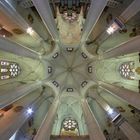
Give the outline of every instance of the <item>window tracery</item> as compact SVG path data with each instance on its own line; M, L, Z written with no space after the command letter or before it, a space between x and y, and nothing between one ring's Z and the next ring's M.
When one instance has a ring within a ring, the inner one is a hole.
M77 121L72 118L68 117L70 118L65 118L62 124L62 128L63 127L65 131L74 131L77 127L78 129L78 125Z
M135 76L134 70L135 72L134 67L134 62L132 61L128 61L130 62L124 62L124 63L120 65L119 70L121 76L126 79L132 80L136 77Z
M2 80L14 78L18 76L21 72L21 68L20 68L19 64L18 64L15 62L8 61L4 60L0 60L0 79Z

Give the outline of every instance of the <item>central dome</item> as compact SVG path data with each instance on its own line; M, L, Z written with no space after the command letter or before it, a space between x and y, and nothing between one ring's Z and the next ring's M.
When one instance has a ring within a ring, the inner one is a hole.
M87 84L90 78L89 73L88 75L88 71L89 61L90 63L88 56L79 49L78 50L74 50L70 51L68 49L64 49L59 52L56 52L54 55L53 59L50 61L53 66L54 70L54 71L50 78L55 87L59 87L61 91L65 90L69 92L73 92L74 90L78 90L78 91ZM57 58L56 56L57 53Z

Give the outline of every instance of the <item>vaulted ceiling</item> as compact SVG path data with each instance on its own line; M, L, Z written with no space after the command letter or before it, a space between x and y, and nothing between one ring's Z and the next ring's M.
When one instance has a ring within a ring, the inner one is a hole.
M95 132L100 140L104 140L108 136L104 133L107 131L111 140L121 139L124 140L130 139L128 134L123 131L116 130L116 128L110 120L107 107L111 108L123 118L129 121L127 122L137 131L133 131L139 136L140 128L138 123L140 115L139 109L140 104L130 99L131 97L126 98L127 94L137 94L134 98L139 97L140 87L140 70L139 55L140 47L138 48L140 37L140 18L139 14L140 0L52 0L48 1L44 0L0 0L0 7L0 79L0 109L0 127L9 121L8 114L10 117L10 122L5 129L0 130L0 137L4 140L22 140L23 136L27 134L26 139L30 139L36 135L30 134L29 129L34 132L38 130L36 140L41 140L40 137L44 140L45 130L48 138L51 135L66 135L89 136L90 139L96 139ZM75 131L65 130L63 126L63 120L74 119L78 125ZM26 114L19 111L34 108L34 112L32 116L34 123L29 116L23 117ZM11 111L16 108L19 116ZM15 132L17 137L9 139ZM19 69L14 69L13 64L19 66ZM4 111L7 106L9 107L8 111ZM98 131L91 133L91 129ZM17 123L14 117L18 119ZM135 110L136 114L131 111ZM121 94L123 91L125 95ZM85 106L87 102L88 107ZM47 121L51 119L53 121Z

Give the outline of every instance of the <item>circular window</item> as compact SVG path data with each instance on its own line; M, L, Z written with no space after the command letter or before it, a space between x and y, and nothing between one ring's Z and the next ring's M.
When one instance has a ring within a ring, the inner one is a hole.
M120 65L122 66L119 67L119 71L121 76L126 79L134 79L134 71L133 73L134 67L134 62L126 62Z
M78 125L77 121L71 118L66 118L63 122L63 127L66 131L70 131L71 130L72 131L76 129Z

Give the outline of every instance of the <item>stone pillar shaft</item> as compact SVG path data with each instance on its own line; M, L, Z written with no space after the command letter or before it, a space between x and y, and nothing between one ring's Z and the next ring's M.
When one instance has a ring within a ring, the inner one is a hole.
M105 140L105 137L102 131L99 126L97 121L93 115L86 100L84 98L81 102L82 107L83 111L83 112L87 126L90 139L91 140Z
M119 17L120 18L124 21L124 23L128 21L130 19L140 11L140 7L139 9L140 5L140 1L138 0L134 0L124 11Z
M99 18L103 10L107 4L107 0L92 0L91 3L90 8L88 12L87 18L84 25L83 32L81 39L81 42L85 42L88 38L93 29Z
M103 58L106 59L107 59L120 56L132 53L139 52L140 50L139 43L140 45L140 35L138 36L137 36L124 43L120 44L122 45L117 46L114 48L105 52L103 55Z
M140 136L133 127L130 127L132 126L128 124L127 121L122 121L122 123L118 126L122 131L128 138L130 140L140 140ZM97 97L96 95L97 98L94 98L97 102L102 108L109 116L111 115L112 117L109 117L113 120L114 124L114 126L115 124L116 126L115 121L117 118L118 117L120 116L120 113L115 111L114 108L112 112L108 113L109 111L109 109L111 109L110 105L100 96ZM92 97L91 93L90 96L91 97Z
M18 25L25 31L26 31L26 30L29 26L27 23L18 12L17 12L13 6L9 1L10 0L2 0L4 1L0 2L0 9L5 13L10 16L10 18L14 19L14 20L17 24Z
M51 10L50 5L48 0L38 0L40 1L36 0L33 0L33 3L35 6L43 21L46 27L50 33L52 37L55 41L58 41L59 39L59 37L55 21L53 17L52 11Z
M0 136L2 139L3 140L8 140L15 132L16 131L21 127L30 116L31 115L27 113L27 108L29 107L33 109L33 111L37 110L44 100L45 99L41 96L37 96L35 100L34 100L32 104L31 101L32 103L32 98L30 100L26 98L26 100L20 102L25 102L26 102L24 106L23 110L22 110L18 112L17 112L12 109L5 113L3 117L2 119L1 117L0 124ZM20 107L20 103L18 104ZM34 95L33 97L34 99Z
M109 92L113 95L118 97L124 100L130 104L134 106L139 109L140 109L140 99L139 101L140 97L140 94L136 92L132 91L129 90L122 87L117 86L110 84L102 82L100 82L100 87Z
M39 56L40 54L32 50L21 45L9 40L2 37L0 37L0 50L15 54L15 55L24 56L22 57L27 57L35 59L39 59Z
M50 140L50 138L53 126L54 121L57 111L57 110L59 103L59 99L58 98L54 99L54 100L52 104L49 109L49 110L46 115L45 118L42 123L40 128L39 129L37 133L37 135L36 135L34 140Z
M27 95L33 91L41 87L42 83L43 82L37 81L39 82L31 83L33 84L23 85L18 87L11 91L6 92L2 93L1 91L0 95L0 108L2 108L14 102Z
M26 21L19 13L16 9L15 6L16 8L16 4L14 7L13 5L15 4L11 5L13 4L9 2L12 0L2 0L4 1L0 2L0 9L7 15L11 18L12 21L13 19L13 23L14 22L21 28L26 32L26 31L30 26ZM32 37L38 40L38 39L41 40L42 40L41 35L42 37L42 33L40 32L35 32L34 30L34 35L32 35Z
M138 132L134 131L136 130L132 128L128 123L129 122L124 121L119 127L127 137L129 140L140 140L140 136Z

